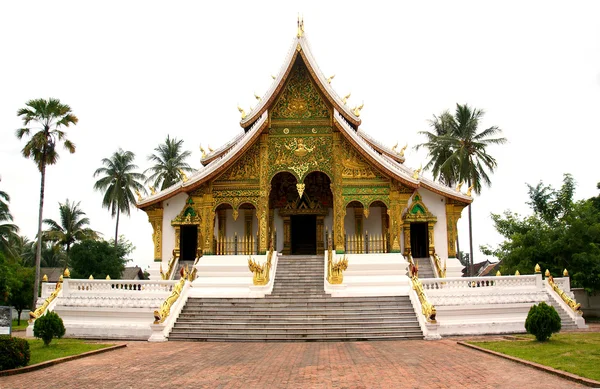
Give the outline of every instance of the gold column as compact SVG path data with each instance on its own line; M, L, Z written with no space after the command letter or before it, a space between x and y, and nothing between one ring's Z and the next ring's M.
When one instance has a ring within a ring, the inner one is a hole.
M155 206L145 210L148 216L148 219L153 229L152 238L154 250L154 261L159 263L162 259L162 234L163 212L163 208L159 206Z
M213 241L214 237L215 213L213 209L214 205L214 199L212 193L208 193L203 195L201 199L197 202L199 210L198 212L201 216L201 225L199 226L201 231L200 235L204 241L198 246L201 246L205 255L209 255L213 254L214 246Z
M456 249L456 244L458 237L457 223L461 216L463 210L468 204L461 203L447 198L446 207L447 238L448 244L448 258L456 258L457 254Z
M181 256L180 255L181 237L181 226L179 225L175 226L174 225L175 231L175 243L174 252L177 257Z
M381 229L382 233L382 238L384 242L386 242L386 238L388 233L389 217L387 213L387 209L386 207L386 212L382 212L381 215L381 221L382 225ZM388 252L388 247L383 247L384 252Z
M259 254L265 254L267 251L267 241L269 233L268 229L269 209L269 195L271 187L268 181L268 169L269 165L268 158L268 135L264 134L260 136L260 153L259 157L260 161L260 192L259 205L257 211L259 243Z
M428 222L428 233L429 251L429 255L433 255L435 252L434 230L434 223L432 222Z
M344 201L342 191L342 183L341 158L342 154L340 133L336 131L333 135L333 157L334 161L333 168L333 181L331 184L331 189L333 196L333 228L334 232L333 237L333 244L337 253L344 253L345 234L344 223L344 218L346 214L346 209L344 205Z
M222 209L221 209L216 212L217 213L218 223L218 238L225 238L226 236L226 211Z
M404 255L408 255L411 250L411 241L410 226L410 222L403 223L402 228L402 229L404 237L404 250L402 251Z
M400 242L401 240L401 234L403 229L402 212L405 209L412 194L410 189L404 187L400 184L396 182L392 182L390 190L390 207L388 210L388 215L390 219L390 236L391 252L396 253L401 252ZM405 253L407 244L406 235L406 229L404 229L405 243ZM410 245L410 237L408 240L408 245ZM410 234L410 225L409 227L408 234Z

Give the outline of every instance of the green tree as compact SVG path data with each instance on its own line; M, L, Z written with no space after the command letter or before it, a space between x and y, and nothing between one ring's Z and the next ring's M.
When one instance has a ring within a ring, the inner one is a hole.
M14 272L17 280L9 295L8 303L16 309L18 314L17 319L17 324L20 325L20 318L23 310L32 308L31 303L33 299L33 287L35 279L35 269L32 267L24 267L17 264L16 263Z
M15 256L15 252L12 246L11 242L18 237L18 227L14 224L4 222L12 221L13 219L9 209L10 196L5 192L0 190L0 252L3 252L6 256L13 257Z
M38 237L42 237L43 206L46 174L46 166L55 164L59 158L57 146L62 141L66 150L71 153L75 153L75 146L70 140L66 139L66 134L61 128L77 124L78 118L73 114L69 106L61 103L58 99L51 98L47 100L41 99L29 100L26 104L26 108L19 109L17 114L23 121L24 127L17 130L16 135L19 139L30 137L22 150L24 158L31 158L37 166L41 174L38 226ZM41 252L42 248L41 240L38 240L36 255L36 274L34 288L34 300L38 296L40 277Z
M44 219L44 223L48 225L49 229L44 232L45 238L66 248L66 256L65 267L68 266L70 248L75 242L87 239L99 239L99 234L95 231L86 227L89 223L88 217L82 217L86 214L80 208L80 203L69 202L67 198L65 203L59 203L60 223L50 219Z
M41 263L42 267L59 267L63 268L66 267L66 254L62 246L48 241L43 241L42 246L42 254Z
M115 246L118 242L118 232L119 216L121 212L130 215L131 205L136 203L134 195L134 191L145 192L144 188L141 181L145 180L145 175L133 171L139 167L133 163L135 156L133 152L120 149L109 158L105 158L101 161L104 166L95 170L94 177L102 176L94 185L94 189L105 193L101 204L110 211L113 218L116 214Z
M126 257L129 253L126 248L127 240L119 242L115 247L114 243L102 240L85 240L75 244L72 248L71 255L72 276L75 278L87 278L90 274L95 278L103 279L108 275L113 279L119 279L123 271L128 260Z
M182 180L182 172L192 172L193 170L185 161L191 154L189 150L183 151L183 140L171 139L168 135L164 144L160 144L154 149L156 153L148 156L147 160L156 164L144 171L144 175L149 172L152 174L146 179L146 183L163 190L173 185Z
M448 185L465 182L472 188L476 194L480 194L483 185L491 186L491 180L488 172L492 174L498 163L487 151L487 146L506 143L506 138L496 137L502 132L496 125L479 132L479 126L484 114L483 110L464 105L457 104L454 116L446 111L429 122L434 132L423 131L419 133L427 138L427 142L417 145L415 149L427 148L429 161L425 167L431 170L435 178ZM469 275L473 272L472 212L472 207L469 203L468 212L469 217L470 265Z
M544 269L548 269L554 275L561 275L564 269L568 269L572 286L585 288L589 292L600 289L600 207L596 197L581 201L573 201L575 182L569 174L565 174L561 188L557 190L541 183L534 187L529 185L530 206L534 214L527 216L523 216L507 211L503 215L491 214L496 230L506 239L496 248L487 250L502 261L501 271L505 274L512 274L517 270L524 273L533 270L537 263Z

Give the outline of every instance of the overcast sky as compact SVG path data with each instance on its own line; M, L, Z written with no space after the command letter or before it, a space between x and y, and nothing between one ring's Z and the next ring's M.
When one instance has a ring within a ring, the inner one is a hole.
M387 145L409 143L405 163L413 169L426 162L425 153L410 149L424 140L416 132L428 129L428 119L463 102L487 111L481 128L498 125L510 143L488 149L499 164L492 183L473 203L474 245L500 242L488 215L509 209L527 214L527 184L542 181L559 187L564 173L571 172L578 183L577 198L597 195L600 91L600 2L505 1L395 2L393 7L374 2L292 2L102 1L2 1L0 5L0 187L11 196L10 207L21 233L31 238L36 234L40 176L33 162L20 156L24 141L18 141L13 132L22 125L16 113L29 99L55 97L70 105L80 122L66 131L78 149L72 156L61 150L59 163L47 169L44 217L58 219L58 201L79 200L93 227L108 239L114 235L114 221L101 205L102 195L93 191L95 169L119 147L135 152L141 170L150 166L146 158L167 135L185 140L184 146L193 152L189 163L197 169L200 157L199 144L217 147L240 133L238 103L245 108L256 104L253 94L263 95L279 70L296 32L297 12L304 15L306 33L317 61L326 75L336 74L332 84L340 96L351 91L350 105L364 103L362 128ZM130 218L122 217L119 229L137 248L133 255L134 263L146 267L152 260L151 228L143 211L134 210ZM462 249L468 247L466 209L459 224ZM485 259L481 253L476 253L475 262Z

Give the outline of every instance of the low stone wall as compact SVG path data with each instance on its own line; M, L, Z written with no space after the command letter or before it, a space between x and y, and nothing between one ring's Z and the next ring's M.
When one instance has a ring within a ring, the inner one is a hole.
M600 292L596 292L590 293L586 292L583 288L573 288L572 291L574 295L577 302L581 304L582 310L585 318L591 317L600 318Z

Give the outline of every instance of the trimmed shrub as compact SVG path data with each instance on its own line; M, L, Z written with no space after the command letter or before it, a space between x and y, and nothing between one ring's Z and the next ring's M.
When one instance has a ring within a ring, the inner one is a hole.
M29 343L24 339L8 336L10 335L0 335L0 371L5 370L12 369L25 366L29 363L30 357Z
M525 323L525 328L527 332L534 335L538 341L545 341L549 339L553 333L558 333L561 328L561 319L554 307L547 305L544 301L539 304L531 307Z
M47 313L34 321L34 336L37 338L41 338L46 346L48 346L54 337L61 338L65 333L65 328L62 320L59 315L52 311Z

